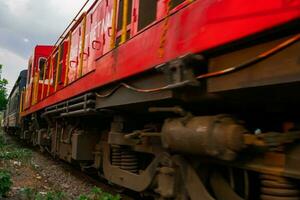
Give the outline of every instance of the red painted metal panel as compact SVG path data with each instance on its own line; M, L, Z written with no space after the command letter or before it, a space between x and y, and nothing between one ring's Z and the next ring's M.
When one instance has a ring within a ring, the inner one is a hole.
M68 48L68 39L66 39L61 45L61 51L59 60L60 68L57 84L57 90L59 90L63 88L64 87L64 83L66 74L66 69Z
M268 29L286 22L300 17L300 0L287 1L285 0L254 0L250 1L230 0L198 0L175 13L169 18L167 29L164 29L165 20L160 21L145 31L135 36L125 43L97 60L95 71L79 79L33 107L28 111L22 114L25 115L45 107L83 93L87 91L104 85L142 72L162 63L188 53L194 53L199 52L219 46ZM163 47L163 57L159 56L159 47ZM166 33L166 42L162 44L163 34Z
M83 60L82 75L88 74L87 73L92 70L88 70L93 66L89 58L90 56L90 38L91 28L93 21L93 10L92 10L87 14L86 19L85 36L85 43L83 53Z
M103 44L103 50L102 54L105 54L110 51L111 47L110 45L112 34L113 29L112 28L113 9L113 0L108 0L107 3L105 10L105 16L101 15L101 19L103 19L102 23L101 21L102 27L101 31L102 35L103 39L102 38Z
M107 17L106 13L108 5L107 5L106 1L100 1L97 6L95 12L95 20L93 24L92 25L92 33L91 31L92 36L90 41L91 49L91 55L90 60L92 60L95 69L95 59L103 55L103 51L104 49L108 50L109 44L109 39L107 34L108 30L108 23L111 27L111 17L109 16Z
M84 75L90 72L95 69L95 62L96 58L101 56L103 52L103 44L105 39L105 35L102 35L102 28L105 18L106 8L107 4L106 1L99 1L89 12L87 16L86 38L85 52L87 57L84 57L83 70L83 75Z
M29 62L28 69L29 74L28 74L27 78L26 91L25 100L23 104L25 109L29 110L32 104L33 104L32 100L33 102L34 93L36 96L36 100L37 102L41 94L41 87L40 89L39 84L37 81L37 86L35 89L34 84L34 78L36 74L39 74L39 70L38 65L39 59L43 57L47 58L50 54L53 49L53 47L51 46L39 45L35 47L33 54Z
M76 80L77 79L80 62L81 43L81 39L82 29L83 22L80 22L76 29L72 31L71 47L70 54L70 62L68 74L68 82L70 83Z
M55 56L56 52L53 52L53 53L49 59L50 63L50 69L51 67L49 76L50 78L50 83L47 87L47 96L49 96L53 94L54 92L54 86L55 82L54 84L55 75L54 71L56 67L55 64ZM49 85L49 89L48 87Z

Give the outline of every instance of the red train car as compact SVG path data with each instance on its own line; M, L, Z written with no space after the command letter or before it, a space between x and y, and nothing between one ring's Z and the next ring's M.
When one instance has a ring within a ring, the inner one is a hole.
M95 168L105 179L119 185L155 198L199 199L200 190L204 199L239 199L241 195L244 199L300 197L296 179L300 178L299 160L294 157L297 151L286 146L298 148L299 128L297 120L297 102L300 96L294 93L300 86L299 41L300 0L255 0L251 1L227 0L102 0L94 2L92 6L76 17L54 46L37 46L29 62L27 86L22 94L21 103L22 128L21 137L48 150L54 155L69 162L77 161L85 168ZM269 185L265 185L265 181L277 181L279 176L288 187L287 194L269 193L264 188L274 189ZM232 186L241 182L247 183L238 188ZM276 164L270 162L273 158L280 159ZM260 187L253 184L261 179ZM217 190L220 184L225 191ZM262 153L255 152L264 147Z

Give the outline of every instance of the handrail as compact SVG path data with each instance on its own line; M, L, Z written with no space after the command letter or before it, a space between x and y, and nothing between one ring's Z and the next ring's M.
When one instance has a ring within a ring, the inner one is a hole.
M84 54L85 48L86 26L86 19L87 13L84 13L83 16L84 16L83 21L83 23L81 27L82 38L81 39L81 47L80 47L81 49L80 54L79 67L78 71L77 78L80 78L82 76L83 64Z
M52 51L47 59L48 60L49 60L57 49L57 48L63 41L68 35L70 31L73 27L73 25L75 25L78 20L79 19L77 19L79 15L81 19L82 12L87 5L90 1L91 0L86 0L86 1L82 7L81 8L76 15L68 25L63 32L59 37L58 39L53 46L54 46L53 50ZM94 0L93 6L97 1L99 0Z
M46 96L48 96L50 92L50 81L53 77L52 73L53 73L54 70L53 69L52 57L55 52L56 51L57 51L58 46L60 46L64 39L67 38L70 33L71 30L78 20L78 16L80 16L79 19L82 17L82 12L86 7L90 0L86 0L86 1L80 9L76 15L68 25L63 32L59 37L53 46L55 46L54 47L50 54L47 58L47 61L50 61L50 68L48 74L48 84ZM91 8L95 5L98 0L94 0L94 2L91 6ZM71 42L70 40L69 42ZM67 77L67 74L66 75Z
M66 65L65 74L64 85L65 87L68 83L68 74L70 65L70 61L71 45L72 35L70 31L68 38L69 36L68 49L67 56Z
M64 34L69 33L70 28L72 28L72 24L73 25L75 21L76 23L78 19L76 18L79 16L80 16L83 10L90 0L87 0L76 15L69 24L60 36L54 45L55 46L56 46L62 42L60 41L66 38L66 35ZM51 54L55 53L54 52L54 49L53 52ZM97 1L99 0L95 0L95 2Z
M57 62L55 67L56 67L55 81L54 85L55 83L54 88L54 92L58 91L57 90L58 80L59 76L58 78L59 72L60 61L61 53L62 53L61 50L61 46L59 46L57 57L55 55L54 59L56 59L56 63Z
M116 24L117 8L117 0L114 0L113 7L112 25L112 35L110 43L110 47L111 49L115 48L115 44L116 28Z
M50 63L50 67L48 75L48 81L49 79L48 83L47 92L47 96L49 96L50 92L50 88L51 80L53 77L53 65L52 54L49 56L51 56Z
M124 0L123 3L123 12L122 27L121 43L120 41L121 45L122 44L126 41L127 35L127 26L128 16L127 18L128 12L128 0Z
M44 62L43 75L43 82L42 87L41 100L44 98L44 92L45 84L46 74L46 70L48 65L48 61L46 60L45 64Z

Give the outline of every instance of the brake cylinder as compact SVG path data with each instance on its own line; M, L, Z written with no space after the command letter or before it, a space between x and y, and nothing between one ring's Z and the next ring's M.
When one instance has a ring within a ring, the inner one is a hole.
M164 147L176 152L199 155L211 156L223 160L233 160L238 152L244 147L243 134L248 133L248 131L238 121L227 115L217 115L215 116L200 116L185 118L166 119L162 129L162 142Z

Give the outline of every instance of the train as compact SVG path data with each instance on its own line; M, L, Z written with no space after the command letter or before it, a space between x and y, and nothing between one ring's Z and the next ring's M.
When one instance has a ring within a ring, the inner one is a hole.
M80 11L59 38L55 45L37 45L29 60L25 78L22 72L21 85L17 82L10 96L4 121L4 129L57 158L81 167L83 171L94 170L103 179L114 185L140 193L140 198L188 200L260 200L300 200L299 182L300 178L300 109L299 105L300 73L300 0L124 0L97 0L87 8ZM15 115L14 123L10 123L11 114ZM12 105L16 112L10 112ZM13 98L17 92L19 98Z
M20 125L20 99L23 88L26 86L27 70L22 70L19 74L19 75L8 97L8 102L6 106L6 108L3 113L3 119L1 126L5 127L5 131L8 133L16 133L21 128Z

